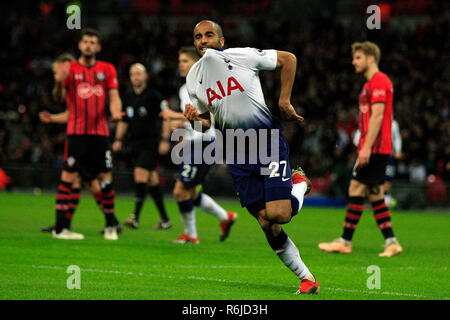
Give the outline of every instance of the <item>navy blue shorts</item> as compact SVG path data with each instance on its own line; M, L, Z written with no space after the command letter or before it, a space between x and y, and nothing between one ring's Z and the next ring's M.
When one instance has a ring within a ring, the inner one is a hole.
M292 183L291 168L289 162L289 147L285 138L280 135L279 140L279 160L271 162L267 164L227 164L234 183L242 207L246 207L249 212L254 215L258 212L265 208L266 202L287 199L291 199ZM261 175L261 168L270 173Z
M192 151L190 155L191 160L190 163L184 163L180 164L179 169L179 179L187 189L188 188L194 187L204 182L209 171L212 165L203 163L195 164L194 158L200 159L201 155L196 155L193 151L195 150L192 142L191 145L191 149ZM214 142L203 142L201 150L207 147L211 143L215 143Z

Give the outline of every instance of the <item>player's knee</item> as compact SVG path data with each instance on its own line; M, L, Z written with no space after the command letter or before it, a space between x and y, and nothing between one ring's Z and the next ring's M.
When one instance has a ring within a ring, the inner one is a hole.
M266 208L267 216L267 218L272 222L274 222L280 224L284 224L290 222L290 221L292 217L292 209L289 207L280 206L276 207Z
M188 191L181 187L175 187L173 191L173 195L176 201L178 202L187 200L190 198L190 194Z

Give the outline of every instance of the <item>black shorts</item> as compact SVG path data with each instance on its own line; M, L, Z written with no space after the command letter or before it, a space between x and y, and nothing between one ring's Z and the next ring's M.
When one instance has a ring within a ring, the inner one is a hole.
M71 172L78 172L84 181L90 181L95 179L98 174L112 171L112 155L109 141L109 137L105 136L91 135L68 135L66 142L65 159L64 170Z
M362 167L358 167L358 163L355 163L352 174L352 178L366 185L371 186L378 186L383 184L385 180L386 165L388 164L389 155L381 154L371 154L368 165Z
M146 169L150 171L155 170L158 158L158 143L155 141L141 141L139 142L130 142L128 146L129 150L134 166L134 167L138 167Z

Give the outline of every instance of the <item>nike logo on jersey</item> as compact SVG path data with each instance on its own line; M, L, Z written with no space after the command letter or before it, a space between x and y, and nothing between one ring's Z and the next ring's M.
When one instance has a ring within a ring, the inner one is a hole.
M221 94L219 94L211 88L207 88L206 93L208 99L208 103L211 107L212 106L212 102L216 99L220 100L225 97L231 95L232 91L235 90L240 90L238 91L243 92L245 91L237 80L233 77L229 77L227 81L227 92L225 93L224 87L220 81L216 81L219 90Z
M290 180L290 178L282 178L283 183L284 182Z
M203 75L199 82L201 85L203 81L203 80Z

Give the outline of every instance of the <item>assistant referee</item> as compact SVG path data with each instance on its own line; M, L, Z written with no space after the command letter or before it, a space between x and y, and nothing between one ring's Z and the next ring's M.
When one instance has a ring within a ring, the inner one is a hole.
M172 225L165 209L162 192L159 183L159 177L156 168L158 154L164 155L167 154L170 148L169 137L169 129L166 122L161 122L161 118L158 115L161 109L161 104L166 103L161 94L154 89L147 86L148 75L145 66L140 63L135 63L130 68L130 78L132 90L125 95L123 101L123 105L125 109L126 115L118 124L113 145L113 151L117 152L121 150L123 146L123 140L128 130L128 138L126 142L126 149L130 152L134 165L135 197L135 208L134 213L123 223L127 226L137 230L139 223L139 218L145 199L147 188L154 200L160 215L160 219L154 229L169 229Z

